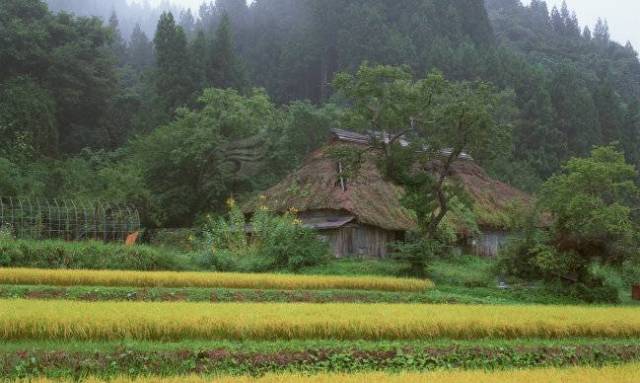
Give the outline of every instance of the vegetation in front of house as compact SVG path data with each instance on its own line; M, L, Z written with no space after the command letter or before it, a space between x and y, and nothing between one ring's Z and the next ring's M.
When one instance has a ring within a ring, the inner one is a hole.
M269 210L265 199L261 198L261 203L248 221L240 208L232 198L227 203L229 209L228 218L211 218L205 226L204 232L209 252L204 262L212 269L222 271L238 271L261 272L280 270L298 271L304 267L313 266L324 263L329 259L329 246L318 239L317 234L313 230L303 226L302 222L296 217L296 211L292 209L283 214L279 214Z
M408 372L394 373L329 374L311 375L290 373L286 374L273 374L258 378L246 376L242 377L206 377L195 375L163 378L156 376L137 378L123 377L107 380L114 383L149 383L153 382L166 383L206 383L210 382L231 383L327 383L335 382L340 383L378 382L383 383L422 383L426 381L436 383L472 382L485 383L518 383L522 382L543 383L575 383L604 381L614 383L624 383L633 382L636 377L639 363L601 368L585 367L499 371L443 371L424 373L414 373ZM42 378L29 381L36 383L66 383L68 380ZM88 378L83 381L90 383L106 383L107 381L97 378Z
M0 337L5 340L116 340L120 339L159 340L197 339L262 340L295 339L387 340L448 338L453 339L493 339L592 337L623 338L640 337L640 311L629 307L530 306L496 306L336 304L313 305L259 304L157 303L101 302L89 303L69 301L0 300L0 310L5 313L0 319Z
M495 370L552 367L567 367L584 366L599 367L640 361L640 347L628 340L626 344L581 344L533 345L516 344L496 346L484 343L473 345L423 345L411 342L394 344L327 342L316 345L303 343L296 348L271 349L271 345L248 345L249 351L239 343L230 348L225 343L216 348L214 343L207 348L175 348L171 350L145 350L125 345L116 346L111 351L108 346L94 343L86 346L84 351L71 350L59 351L24 347L15 351L0 350L0 373L5 379L33 377L61 377L77 379L88 376L111 378L119 376L140 377L150 374L167 377L197 374L205 370L210 375L243 375L258 376L285 371L292 373L316 374L327 373L351 373L381 371L393 372L397 371L418 372L461 369Z

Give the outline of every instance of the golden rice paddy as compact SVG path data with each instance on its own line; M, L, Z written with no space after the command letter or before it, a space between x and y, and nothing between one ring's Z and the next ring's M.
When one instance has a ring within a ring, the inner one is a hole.
M0 300L0 340L114 340L129 339L159 341L189 339L218 340L290 340L295 339L394 340L448 338L453 339L493 339L591 337L615 338L640 337L640 309L628 307L505 306L343 304L243 304L98 302L92 303L60 301Z
M108 381L114 383L225 383L384 383L459 383L463 382L484 383L625 383L637 383L639 380L640 364L627 365L599 369L587 368L529 370L494 372L473 371L421 373L391 374L379 373L344 375L322 375L312 376L290 375L271 375L260 378L242 377L208 378L194 376L166 378L153 377L133 379L129 378L118 378ZM36 383L55 383L60 381L44 379L30 381ZM105 383L103 380L89 378L84 382L91 383Z
M146 272L122 271L59 270L0 268L0 284L29 285L74 286L139 287L166 287L185 288L189 287L206 288L271 289L287 289L322 290L339 289L417 292L434 287L432 281L412 279L404 279L388 277L352 277L330 276L312 276L265 274L213 273L181 272Z

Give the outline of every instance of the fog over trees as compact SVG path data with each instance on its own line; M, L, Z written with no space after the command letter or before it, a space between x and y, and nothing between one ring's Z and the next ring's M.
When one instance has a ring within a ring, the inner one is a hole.
M0 72L0 131L5 138L0 145L0 195L41 194L46 190L49 197L86 196L136 202L146 207L149 222L165 225L189 224L205 213L197 199L211 201L210 207L224 207L223 194L250 195L278 181L310 151L322 144L330 127L348 127L342 116L347 102L332 84L338 72L354 73L364 63L400 66L417 79L436 69L450 82L481 80L492 84L501 100L492 111L497 122L508 127L508 149L502 157L479 159L491 175L533 192L571 157L588 155L594 145L617 143L630 163L640 165L640 64L635 48L612 41L607 23L603 20L593 27L582 28L574 13L566 6L550 8L544 1L536 0L525 6L518 0L461 0L453 2L434 0L405 0L399 3L382 0L258 0L249 6L242 0L216 0L190 12L165 3L159 6L116 0L5 0L0 7L0 22L8 24L6 42L0 48L4 66ZM259 135L269 148L267 157L261 157L268 171L243 179L221 170L215 183L204 183L199 161L218 161L209 153L220 152L232 142ZM207 137L208 145L172 138L171 129L207 136L215 124L215 134ZM254 118L254 107L266 116L247 131L236 118ZM180 172L157 153L180 153ZM238 115L218 117L212 105L226 105ZM187 187L196 198L191 205L180 197ZM171 211L159 202L171 200Z

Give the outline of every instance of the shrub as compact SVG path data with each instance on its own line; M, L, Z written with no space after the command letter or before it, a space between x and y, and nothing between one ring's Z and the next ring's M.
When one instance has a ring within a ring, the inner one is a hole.
M397 243L393 245L394 253L392 254L393 258L407 263L406 267L401 270L399 274L419 278L427 278L427 267L430 262L443 253L445 246L442 242L435 240L430 240L422 238L403 243Z
M327 244L319 240L315 232L303 226L293 209L283 215L276 214L265 207L260 207L248 223L239 207L230 199L228 205L230 210L227 218L211 219L204 230L210 249L210 257L204 262L218 271L229 271L260 272L280 270L298 271L304 267L319 265L328 259L329 249Z
M173 270L178 271L192 269L191 260L185 256L176 255L160 249L140 245L134 246L126 246L118 244L107 244L99 242L67 242L55 240L40 241L28 240L14 240L0 239L0 267L16 267L62 269L77 269L138 270L142 271L153 270Z
M529 280L540 280L559 285L571 295L590 302L617 302L619 298L612 284L594 272L594 265L600 263L619 268L623 265L637 263L638 254L637 249L640 239L637 232L640 222L634 208L640 195L640 190L636 184L637 173L634 167L625 163L624 155L611 146L594 149L590 158L575 158L569 161L561 173L554 176L545 183L539 197L537 210L546 213L551 220L549 231L537 228L537 224L545 220L535 211L525 220L521 235L509 245L502 261L503 270L511 275Z
M5 225L0 225L0 241L5 241L14 239L13 230L12 226L9 224L3 224Z

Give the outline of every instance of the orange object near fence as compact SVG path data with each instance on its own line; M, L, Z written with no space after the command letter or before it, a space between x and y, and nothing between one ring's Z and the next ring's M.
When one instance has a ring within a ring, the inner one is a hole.
M127 246L131 246L135 245L137 241L139 236L139 232L135 232L133 233L128 235L126 239L125 243Z
M632 293L632 299L635 300L640 301L640 284L633 286Z

